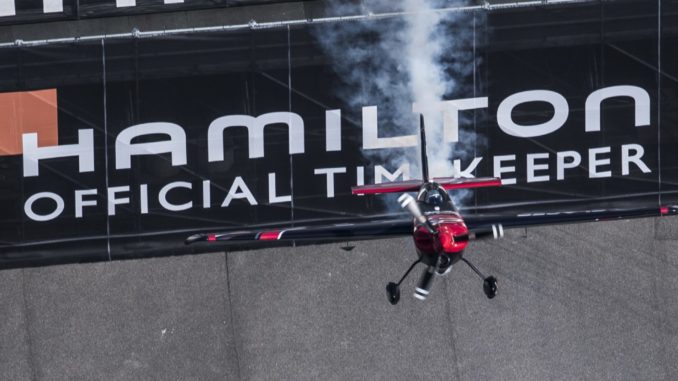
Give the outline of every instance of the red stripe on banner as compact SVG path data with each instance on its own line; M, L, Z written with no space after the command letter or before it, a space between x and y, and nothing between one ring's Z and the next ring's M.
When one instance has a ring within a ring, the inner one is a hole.
M270 231L266 232L261 232L258 238L260 240L277 240L280 234L280 231Z

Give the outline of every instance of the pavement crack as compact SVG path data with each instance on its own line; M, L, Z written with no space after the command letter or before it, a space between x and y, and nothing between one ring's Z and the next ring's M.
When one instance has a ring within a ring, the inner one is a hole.
M26 290L25 269L21 269L21 285L22 301L24 321L24 328L25 339L28 351L28 363L30 370L30 376L32 381L36 381L38 379L36 374L37 370L35 355L34 350L34 346L31 334L29 324L30 326L31 319L29 315L27 298L26 297Z
M453 319L452 318L452 311L451 304L449 298L449 290L448 279L444 279L446 295L445 301L445 305L446 313L448 320L448 326L450 338L450 343L453 354L453 359L454 359L456 379L459 381L461 381L461 376L457 351L456 341L457 341L455 328Z
M242 380L241 366L239 353L238 346L238 341L236 333L234 310L232 301L229 264L228 257L229 259L228 252L224 252L225 264L226 275L227 297L227 304L230 317L231 336L233 339L233 349L235 353L235 357L238 376L238 380Z

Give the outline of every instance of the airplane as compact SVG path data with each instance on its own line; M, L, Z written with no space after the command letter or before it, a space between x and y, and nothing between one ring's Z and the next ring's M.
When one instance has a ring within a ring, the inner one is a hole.
M486 276L463 255L470 241L486 239L501 239L504 235L504 229L540 225L660 216L678 214L678 205L624 209L606 209L492 216L486 215L462 215L447 192L462 189L502 186L501 178L429 178L424 120L422 115L419 122L422 179L366 185L352 187L352 194L357 195L393 193L402 193L398 200L401 207L410 213L410 218L374 220L370 221L319 226L297 226L258 230L232 231L220 233L200 233L188 237L184 243L211 242L236 243L281 241L342 241L404 236L412 236L417 254L417 258L397 283L389 282L386 287L388 301L395 306L400 301L400 286L414 268L422 262L426 266L415 288L414 297L420 300L427 300L435 277L447 275L455 264L461 261L470 267L483 281L483 291L487 298L492 299L498 295L498 280L494 275ZM408 193L416 191L416 198Z

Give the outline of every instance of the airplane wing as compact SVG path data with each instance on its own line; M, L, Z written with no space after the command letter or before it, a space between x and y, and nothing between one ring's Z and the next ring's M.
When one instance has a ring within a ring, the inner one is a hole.
M656 217L678 214L678 205L666 205L668 206L619 209L603 209L581 210L549 212L526 213L511 215L468 215L464 216L464 220L470 231L490 229L494 225L497 229L510 228L573 223L606 221L637 218Z
M406 236L412 234L413 224L411 217L399 219L377 220L353 223L343 223L330 225L316 226L288 227L275 229L257 230L248 230L218 233L202 233L193 235L187 238L185 242L187 244L204 241L252 242L257 241L300 241L304 240L319 241L342 240L354 240L394 236Z
M392 193L417 192L424 183L422 180L407 180L409 181L391 182L369 185L364 185L352 187L352 194L356 195L373 194ZM445 189L450 190L468 188L473 188L501 186L503 182L498 178L435 178L432 180L440 185Z
M261 230L248 230L195 234L186 239L186 244L201 242L242 243L253 242L278 241L330 241L372 239L388 237L407 236L412 235L413 225L412 217L404 217L399 219L386 219L352 223L342 223L330 225L274 228ZM470 239L499 238L503 235L503 229L583 222L606 221L637 218L656 217L670 215L678 215L678 204L669 206L622 209L600 209L573 211L545 212L510 215L464 215L464 221L469 229Z
M463 189L501 186L502 184L501 179L492 177L485 178L434 178L433 181L437 182L446 190Z

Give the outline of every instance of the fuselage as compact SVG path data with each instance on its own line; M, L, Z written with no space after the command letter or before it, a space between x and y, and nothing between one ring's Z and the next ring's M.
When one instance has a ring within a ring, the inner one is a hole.
M436 183L431 182L423 184L417 196L417 204L438 233L432 233L423 225L415 222L413 236L415 246L422 262L432 266L438 266L440 270L444 270L461 259L464 250L468 242L468 229L463 219L454 205L446 190ZM440 254L440 262L438 262L438 254Z

